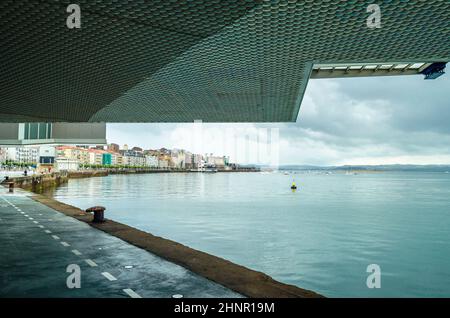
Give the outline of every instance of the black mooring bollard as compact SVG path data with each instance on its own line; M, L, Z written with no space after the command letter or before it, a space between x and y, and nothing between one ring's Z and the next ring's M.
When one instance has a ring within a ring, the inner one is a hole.
M86 209L86 212L93 212L94 214L93 222L96 223L101 223L105 221L104 218L104 212L106 208L101 206L96 206Z

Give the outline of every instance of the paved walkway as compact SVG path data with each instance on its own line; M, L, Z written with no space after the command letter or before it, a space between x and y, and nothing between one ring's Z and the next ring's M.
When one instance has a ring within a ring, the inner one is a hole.
M31 199L25 191L19 189L13 194L8 194L6 189L0 186L0 297L154 297L169 298L176 294L186 297L239 297L241 296L224 287L197 275L179 266L164 260L156 256L56 211ZM67 279L71 273L65 271L70 264L77 264L81 270L81 289L69 289L66 284Z

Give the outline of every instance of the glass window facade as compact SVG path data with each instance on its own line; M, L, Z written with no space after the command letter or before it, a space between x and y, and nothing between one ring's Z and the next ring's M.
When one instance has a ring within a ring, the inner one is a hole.
M52 130L52 124L50 123L25 123L24 138L24 139L28 140L41 139L49 139L51 138Z

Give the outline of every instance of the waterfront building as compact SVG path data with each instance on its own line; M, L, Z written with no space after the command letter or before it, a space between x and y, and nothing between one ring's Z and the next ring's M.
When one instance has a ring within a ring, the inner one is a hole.
M113 163L114 161L113 165L122 166L124 165L124 160L123 156L119 153L115 153L113 156Z
M166 158L163 157L158 160L158 168L163 169L168 169L170 166L170 160Z
M7 156L7 152L5 148L0 148L0 163L2 163L6 161Z
M146 159L143 153L141 152L136 151L132 150L121 150L120 153L122 154L123 158L124 165L133 166L145 166L146 164Z
M71 159L62 157L58 157L55 161L55 168L59 171L75 171L79 170L79 162L76 160Z
M112 143L107 145L107 149L109 152L118 153L120 150L120 148L118 144Z
M125 166L130 166L131 164L131 157L124 155L122 155L122 165Z
M38 148L39 154L39 164L42 165L53 165L55 162L56 151L55 147L49 146L42 146Z
M126 166L143 167L147 167L163 169L173 168L182 169L197 169L203 167L205 162L202 155L179 149L170 150L165 148L158 150L147 150L143 151L138 147L134 147L130 150L120 149L118 153L111 150L105 150L94 148L88 148L80 146L58 146L56 149L56 157L77 161L81 165ZM228 157L215 157L211 155L207 156L208 164L220 168L225 168L228 164ZM114 144L110 144L107 149L118 149Z
M184 154L184 159L185 169L193 169L194 167L193 154L187 151Z
M11 161L15 163L24 163L35 164L38 162L39 158L39 149L36 147L9 147L11 148L6 148L5 153L3 156L5 157L5 161Z
M65 158L78 161L80 165L81 164L88 164L90 163L90 159L89 150L85 148L81 147L69 146L59 146L57 147L56 148L56 156L59 158Z
M172 167L177 168L184 169L185 167L185 150L175 149L171 151L170 159L171 158Z
M158 167L161 169L167 169L171 167L172 167L172 163L170 153L164 152L166 151L162 152L160 150L158 157Z
M90 149L88 150L89 154L89 164L94 165L102 165L103 163L103 153L106 151L102 150L94 149Z
M111 151L107 151L107 152L111 157L111 161L110 165L114 166L123 164L122 163L121 154L116 152Z
M57 146L56 149L57 158L58 157L70 159L77 159L75 153L75 149L77 149L76 147L70 146Z
M146 166L153 168L157 168L158 166L159 161L157 156L153 155L145 155L146 161Z
M160 151L156 150L151 150L152 149L148 150L145 150L144 153L146 155L154 156L158 157L160 155Z
M203 156L199 154L193 154L192 157L193 165L193 169L198 169L203 167Z
M228 158L224 156L213 156L212 154L208 156L206 156L206 162L208 165L212 165L222 169L228 164Z
M112 154L108 152L104 152L102 155L102 165L107 165L111 166L112 164Z

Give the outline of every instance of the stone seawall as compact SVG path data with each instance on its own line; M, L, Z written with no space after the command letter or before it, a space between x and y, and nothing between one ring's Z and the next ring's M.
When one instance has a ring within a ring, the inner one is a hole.
M156 173L178 172L180 171L175 170L164 170L142 169L103 169L101 170L94 170L74 171L70 171L67 173L69 178L74 179L79 178L100 177L107 176L111 174L133 174Z
M7 179L2 180L1 184L4 185L13 182L15 187L21 188L35 192L41 192L46 189L56 187L64 183L67 183L69 178L67 172L54 172L54 173L39 175L35 175L15 177L10 177Z
M138 168L134 169L112 169L92 170L72 171L68 172L68 178L80 178L99 177L106 176L114 174L140 174L163 173L199 173L198 171L194 171L183 169L169 169L165 170L149 169L141 169ZM219 169L218 172L259 172L259 169L249 168L240 168L242 169L231 170Z
M108 171L98 170L89 170L87 171L71 171L67 173L68 177L68 178L75 179L81 178L98 177L108 176Z
M49 189L54 188L62 184L67 183L69 179L74 179L96 177L103 177L112 174L137 174L160 173L199 173L195 171L176 169L166 170L144 169L105 169L103 170L94 170L53 172L48 174L13 177L10 177L6 180L0 180L0 184L7 185L7 183L13 182L15 187L21 188L39 193ZM250 169L240 169L236 170L220 170L217 172L257 172L260 170Z

